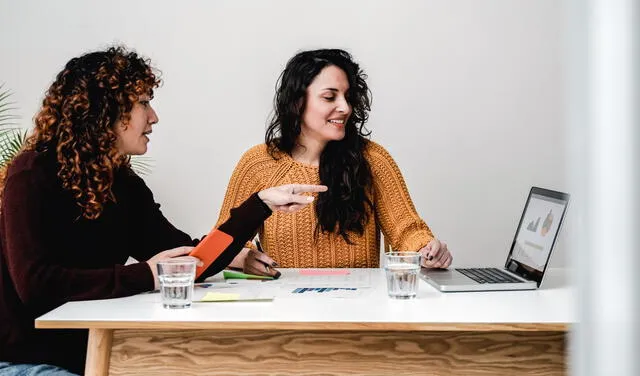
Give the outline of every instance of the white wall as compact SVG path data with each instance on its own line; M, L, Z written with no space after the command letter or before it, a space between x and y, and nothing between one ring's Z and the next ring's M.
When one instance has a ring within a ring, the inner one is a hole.
M412 1L326 0L322 2L222 0L214 1L18 1L0 0L0 81L13 90L26 128L37 109L46 88L69 58L120 41L149 57L163 73L164 86L157 91L154 105L161 119L153 132L150 153L156 164L153 174L146 178L170 220L193 235L205 234L215 222L231 171L244 150L263 140L266 120L270 111L276 79L287 60L300 49L338 47L350 50L368 73L374 101L369 125L375 139L389 150L402 169L418 211L439 237L449 242L457 265L503 262L530 185L566 190L565 168L564 69L562 1L552 0L466 0ZM553 266L565 265L564 235L551 262ZM570 214L563 234L572 227Z

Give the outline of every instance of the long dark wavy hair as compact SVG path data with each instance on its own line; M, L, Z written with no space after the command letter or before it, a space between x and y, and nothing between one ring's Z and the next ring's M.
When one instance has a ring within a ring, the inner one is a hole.
M114 199L111 189L115 170L120 167L128 167L130 157L119 154L116 146L117 136L113 128L118 120L128 124L131 111L140 96L145 94L153 96L153 89L159 86L160 82L148 60L122 47L112 47L104 51L88 53L70 60L46 92L41 108L35 118L35 128L27 140L23 150L55 153L59 168L58 174L64 189L70 191L85 218L94 219L98 218L107 202ZM0 174L0 188L4 187L9 163Z
M370 166L364 154L370 132L365 127L371 107L371 93L366 83L366 75L348 52L338 49L321 49L301 52L289 60L276 85L273 115L265 135L265 142L272 157L277 158L277 153L282 152L291 155L301 132L301 120L306 104L307 88L319 73L328 66L335 66L344 71L348 79L349 87L345 98L352 108L352 112L345 127L345 137L341 140L328 142L321 155L319 165L320 182L328 187L328 191L320 193L315 208L321 232L336 232L351 244L348 233L352 231L362 236L372 208L370 193L372 178Z

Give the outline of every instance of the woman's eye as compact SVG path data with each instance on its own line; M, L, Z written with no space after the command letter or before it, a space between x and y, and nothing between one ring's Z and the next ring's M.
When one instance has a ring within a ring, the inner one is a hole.
M327 101L333 101L335 98L336 97L322 97Z

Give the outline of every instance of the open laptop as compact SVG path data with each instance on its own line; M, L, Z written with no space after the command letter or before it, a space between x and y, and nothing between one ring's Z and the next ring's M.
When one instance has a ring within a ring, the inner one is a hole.
M507 258L504 267L493 268L489 267L444 269L421 269L421 278L441 291L446 292L479 291L510 290L529 290L539 288L565 215L569 199L568 194L536 187L532 187L528 197Z

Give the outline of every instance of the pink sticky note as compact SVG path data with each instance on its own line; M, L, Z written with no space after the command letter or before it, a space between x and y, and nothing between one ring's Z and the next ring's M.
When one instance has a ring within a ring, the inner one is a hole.
M347 275L351 272L347 269L301 269L303 270L299 270L299 274L302 275L308 276L329 275Z

